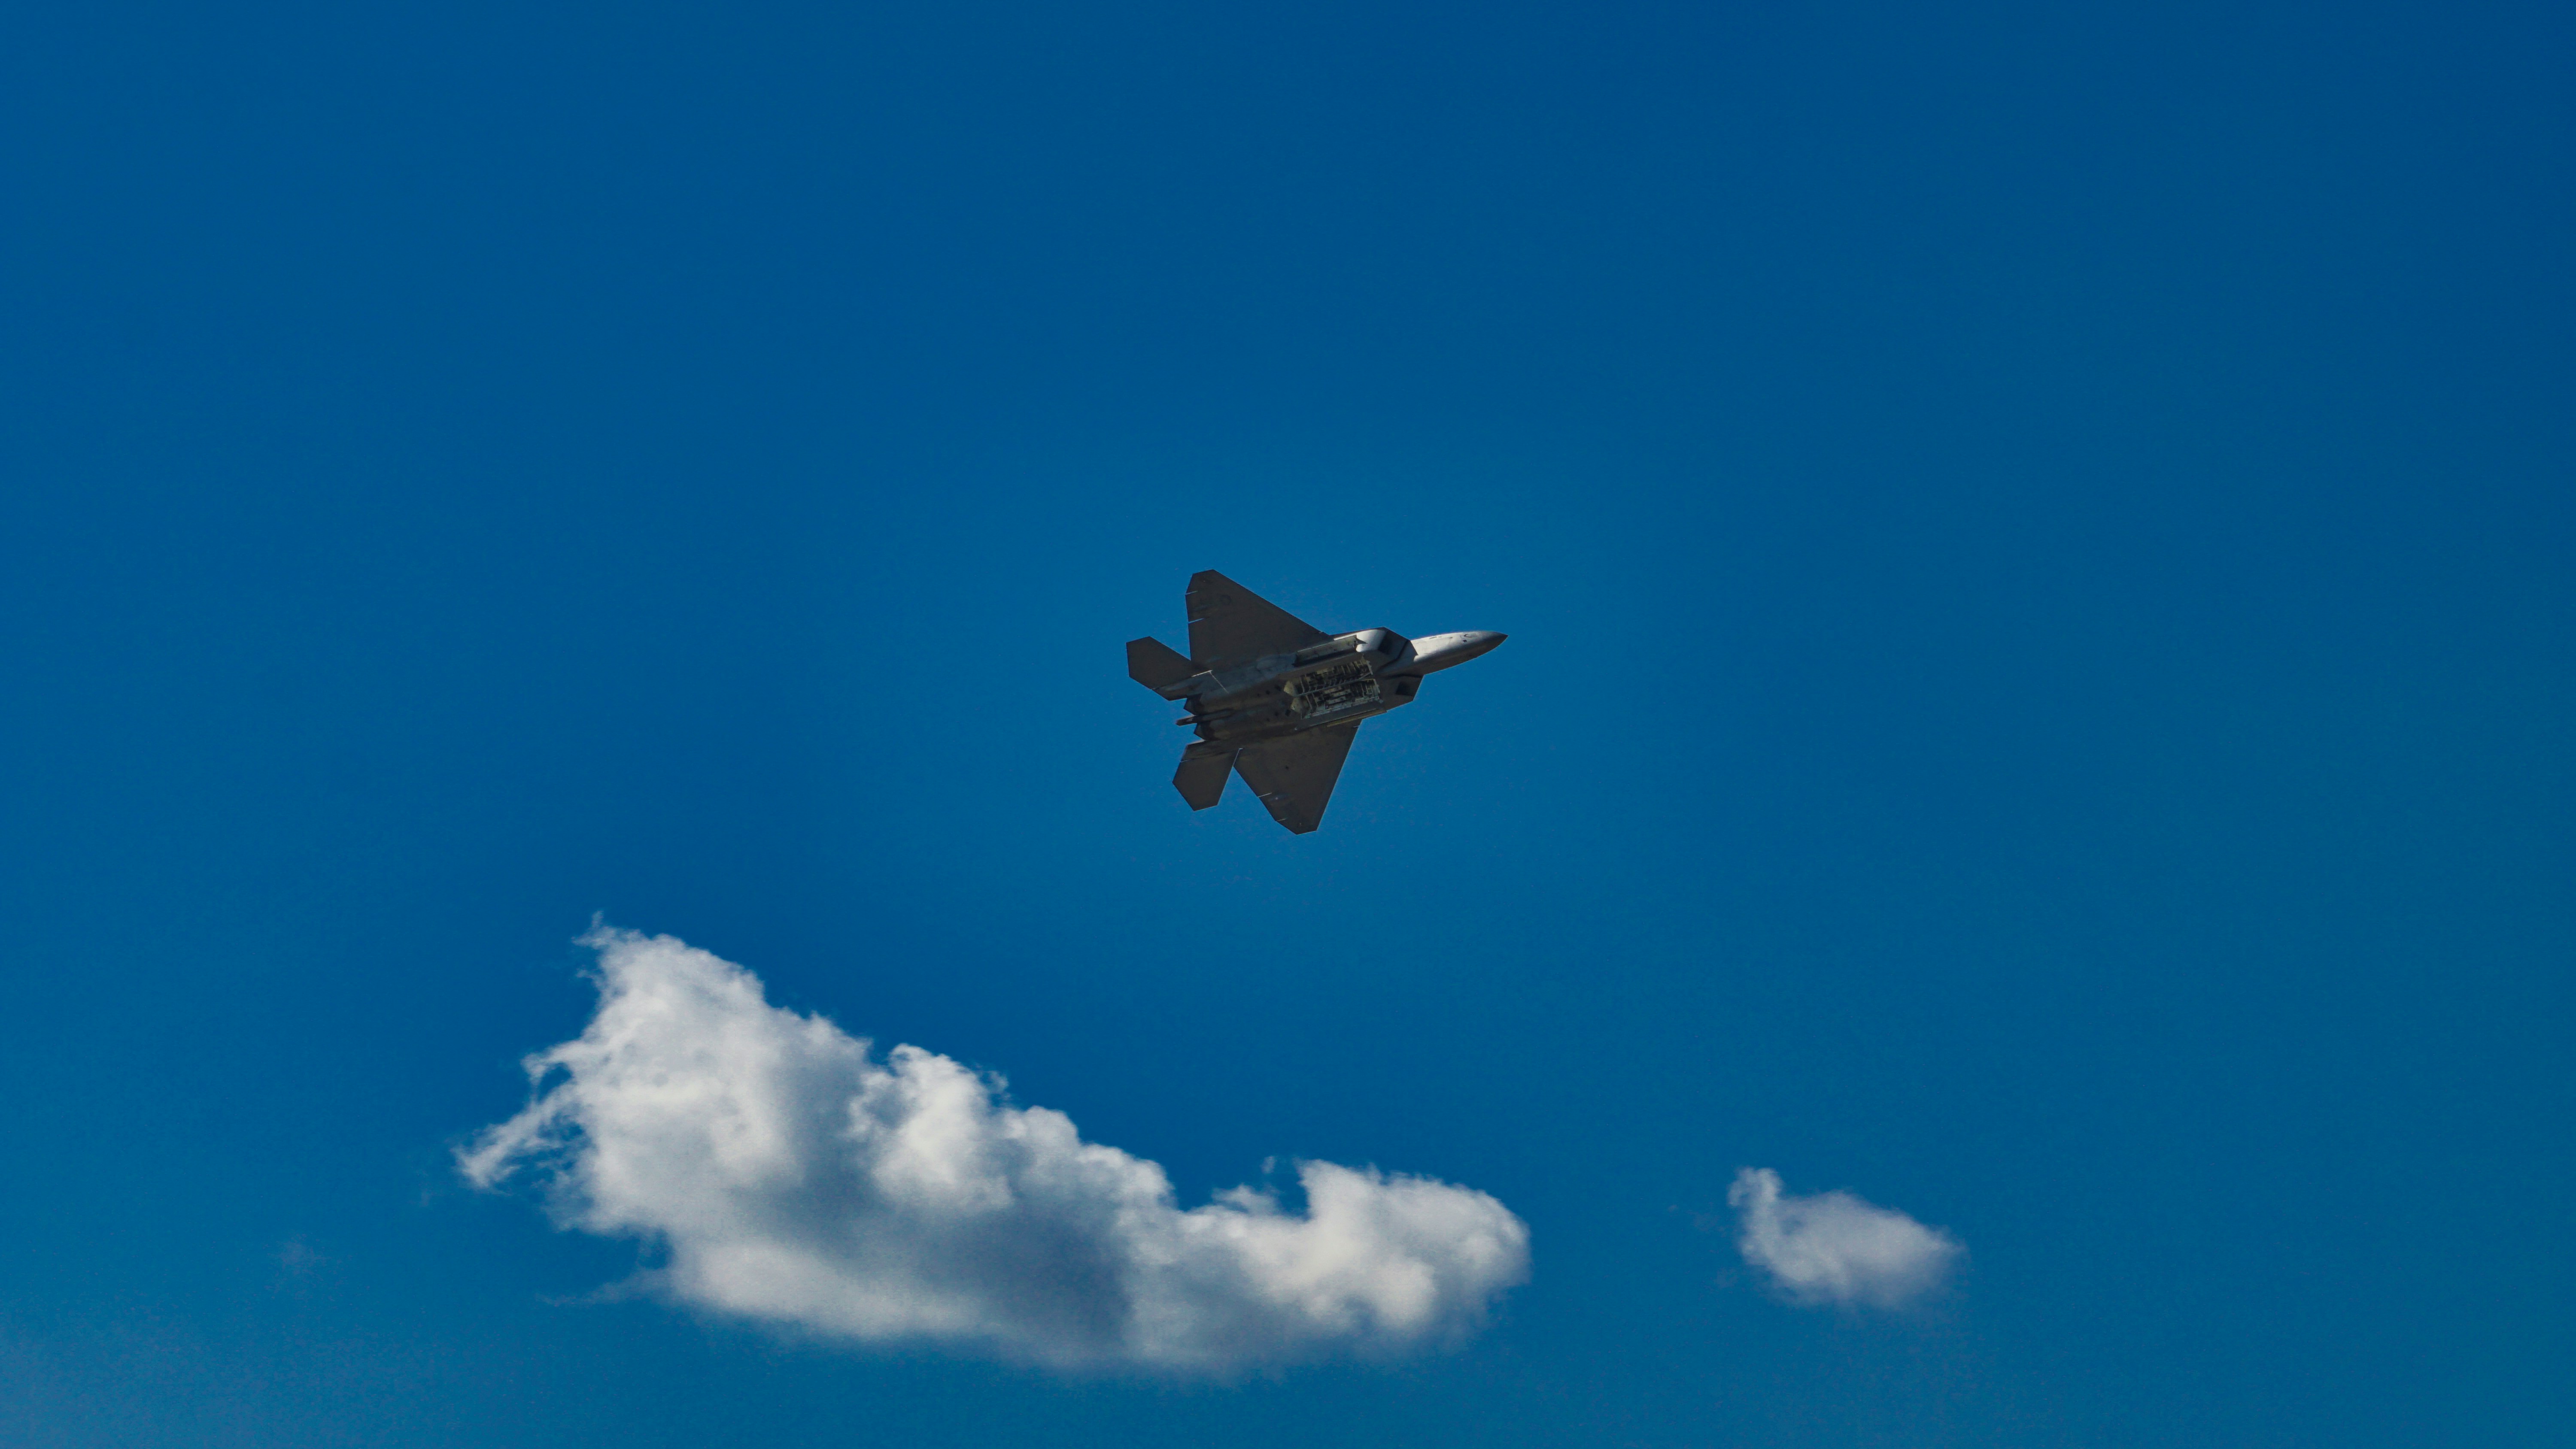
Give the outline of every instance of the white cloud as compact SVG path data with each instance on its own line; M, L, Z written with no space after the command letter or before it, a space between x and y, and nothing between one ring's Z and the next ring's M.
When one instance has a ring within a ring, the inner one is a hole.
M1866 1305L1894 1309L1941 1287L1965 1250L1955 1239L1898 1211L1878 1207L1846 1192L1786 1197L1776 1171L1747 1168L1738 1173L1728 1198L1740 1215L1739 1248L1747 1263L1765 1272L1777 1288L1792 1301L1812 1305Z
M559 1222L588 1232L643 1238L667 1249L667 1264L646 1279L677 1301L746 1318L862 1341L927 1340L1065 1367L1113 1365L1214 1373L1334 1351L1380 1353L1451 1337L1480 1323L1489 1300L1527 1275L1527 1227L1490 1195L1432 1180L1302 1162L1305 1211L1284 1211L1268 1193L1238 1187L1182 1212L1159 1165L1082 1139L1062 1112L1008 1105L999 1082L932 1052L900 1045L882 1057L828 1021L771 1006L751 973L675 939L600 929L584 939L599 951L600 1006L582 1036L529 1058L534 1100L458 1155L465 1176L486 1188L526 1167L543 1183Z

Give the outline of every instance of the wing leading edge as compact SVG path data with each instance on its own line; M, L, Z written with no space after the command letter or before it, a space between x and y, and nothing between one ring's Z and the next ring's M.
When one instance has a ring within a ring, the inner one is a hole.
M1214 570L1194 574L1186 592L1191 658L1201 667L1239 662L1269 654L1288 653L1332 638Z
M1325 726L1245 746L1234 758L1234 767L1277 822L1295 834L1317 830L1360 723L1355 721L1347 725Z

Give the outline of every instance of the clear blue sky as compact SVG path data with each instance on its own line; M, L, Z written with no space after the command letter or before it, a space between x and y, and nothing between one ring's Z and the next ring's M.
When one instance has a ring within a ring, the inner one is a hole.
M0 20L0 918L7 926L0 1438L36 1445L2538 1445L2571 1418L2571 947L2576 257L2569 11L2534 5L138 6L109 1ZM517 1061L582 1029L592 913L743 962L781 1003L957 1057L1170 1172L1185 1204L1296 1156L1423 1173L1492 1193L1530 1226L1534 1277L1459 1349L1216 1383L1052 1374L920 1347L860 1352L593 1291L630 1273L635 1247L552 1228L527 1194L472 1191L450 1153L526 1100ZM1320 834L1289 838L1240 794L1194 818L1166 783L1183 731L1121 672L1124 639L1180 635L1184 578L1215 566L1328 628L1504 629L1512 640L1365 732ZM1967 1246L1950 1292L1902 1314L1799 1308L1761 1290L1730 1242L1727 1185L1748 1165L1902 1209Z

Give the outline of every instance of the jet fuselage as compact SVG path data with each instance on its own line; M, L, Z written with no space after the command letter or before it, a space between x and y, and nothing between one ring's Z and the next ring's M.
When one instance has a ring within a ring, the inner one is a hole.
M1203 671L1158 692L1185 700L1191 713L1175 723L1191 726L1202 741L1240 743L1286 735L1326 725L1354 723L1414 701L1423 676L1476 657L1501 644L1505 635L1486 631L1450 633L1409 640L1382 628L1342 635L1294 652L1261 656L1231 667Z

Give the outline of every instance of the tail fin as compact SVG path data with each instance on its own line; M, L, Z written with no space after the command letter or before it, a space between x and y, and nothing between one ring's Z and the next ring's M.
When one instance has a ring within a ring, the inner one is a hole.
M1127 646L1129 672L1132 679L1162 694L1200 672L1190 661L1156 639L1148 637L1130 641Z
M1234 747L1199 742L1188 746L1172 783L1194 811L1207 809L1218 803L1232 769L1236 752Z

